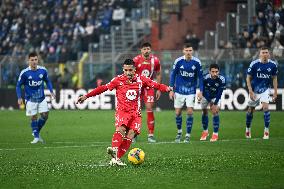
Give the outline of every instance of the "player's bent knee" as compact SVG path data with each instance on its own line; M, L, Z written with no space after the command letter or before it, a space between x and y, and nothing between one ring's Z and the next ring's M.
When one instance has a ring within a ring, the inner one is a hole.
M128 138L132 139L137 135L139 135L139 133L138 133L131 129L131 131L130 129L127 135Z

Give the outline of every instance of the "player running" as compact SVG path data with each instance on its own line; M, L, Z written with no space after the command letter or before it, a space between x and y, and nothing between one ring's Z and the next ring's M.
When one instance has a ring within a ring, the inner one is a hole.
M23 104L22 96L21 91L21 86L24 85L26 110L26 115L31 117L31 123L32 133L35 139L30 143L34 144L40 142L44 142L40 135L41 130L45 124L48 118L48 113L49 111L47 103L45 99L44 88L44 82L45 82L51 94L52 98L56 98L53 92L52 85L48 77L48 73L45 67L38 66L39 61L37 53L30 53L28 56L28 61L29 65L26 69L22 70L19 76L16 88L17 98L18 96L18 102L19 106ZM38 120L37 115L40 112L40 117Z
M112 158L109 164L112 165L126 165L121 160L121 158L126 152L129 148L132 142L133 137L140 134L141 126L141 97L142 89L146 87L154 88L163 92L168 92L171 88L163 84L160 84L144 76L140 76L137 74L135 74L135 70L134 61L131 59L126 59L123 64L123 74L116 77L111 80L108 84L100 86L95 89L86 95L78 98L77 103L83 103L87 98L98 95L108 90L116 89L117 104L115 118L115 125L116 129L114 134L112 138L112 147L107 148L108 153L112 156Z
M211 111L213 115L213 132L212 136L210 140L212 142L214 142L218 140L219 121L219 113L220 101L222 94L222 93L226 86L226 82L224 77L223 76L219 74L219 68L218 64L214 64L216 63L210 65L209 69L209 73L204 76L203 83L204 88L203 89L203 97L201 100L202 116L202 120L203 130L202 135L200 139L201 141L205 141L209 135L208 130L208 110L207 108L209 104Z
M252 61L247 71L247 76L246 80L249 93L250 99L248 103L248 108L246 116L246 132L245 134L246 138L251 138L251 124L253 117L253 113L256 107L261 103L263 109L264 115L264 134L263 139L269 139L270 112L268 108L270 96L270 92L271 80L272 80L274 91L272 101L275 102L277 98L277 75L278 71L276 62L272 61L270 58L269 48L265 47L261 47L259 55L259 59Z

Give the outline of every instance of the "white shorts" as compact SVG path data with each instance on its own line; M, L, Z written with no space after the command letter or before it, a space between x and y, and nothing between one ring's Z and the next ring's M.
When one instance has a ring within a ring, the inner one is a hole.
M270 96L269 93L269 89L267 89L267 90L260 94L256 94L255 92L256 99L257 100L253 101L250 99L249 98L248 105L250 107L255 107L259 105L259 104L263 102L265 103L269 103Z
M181 108L185 105L183 104L186 103L186 107L194 107L195 103L195 94L188 95L184 95L177 93L175 93L174 104L174 108Z
M35 102L26 101L26 116L32 116L37 114L38 113L48 112L49 111L47 101L44 99L43 101L39 103Z
M211 99L211 101L207 101L207 100L204 96L201 100L200 105L201 103L201 108L204 109L206 109L208 105L212 103L212 105L215 101L215 98ZM219 100L217 106L220 107L221 101L222 100Z

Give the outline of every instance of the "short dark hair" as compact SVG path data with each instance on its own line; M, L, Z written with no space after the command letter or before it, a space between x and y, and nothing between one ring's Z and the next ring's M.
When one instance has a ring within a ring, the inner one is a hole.
M190 43L185 43L183 46L183 48L189 48L194 46Z
M268 50L270 49L266 46L264 46L259 49L261 50Z
M219 65L215 63L211 63L213 64L210 64L209 69L210 71L213 67L214 68L219 70Z
M36 52L31 52L30 54L29 52L28 58L34 57L38 56Z
M125 65L133 65L134 67L135 64L133 60L131 59L125 59L124 63L122 64Z
M142 44L141 47L142 48L146 47L150 47L151 48L152 47L151 44L152 43L146 42Z

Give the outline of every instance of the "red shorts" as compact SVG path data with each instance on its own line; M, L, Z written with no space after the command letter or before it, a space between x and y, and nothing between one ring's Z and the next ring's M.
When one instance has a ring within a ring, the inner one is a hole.
M115 124L116 128L119 127L123 125L125 125L128 130L132 129L137 135L140 134L142 125L141 122L141 116L137 115L137 113L131 112L117 111L115 117Z
M155 90L152 88L148 89L146 87L143 91L143 97L144 103L154 103L155 101Z

